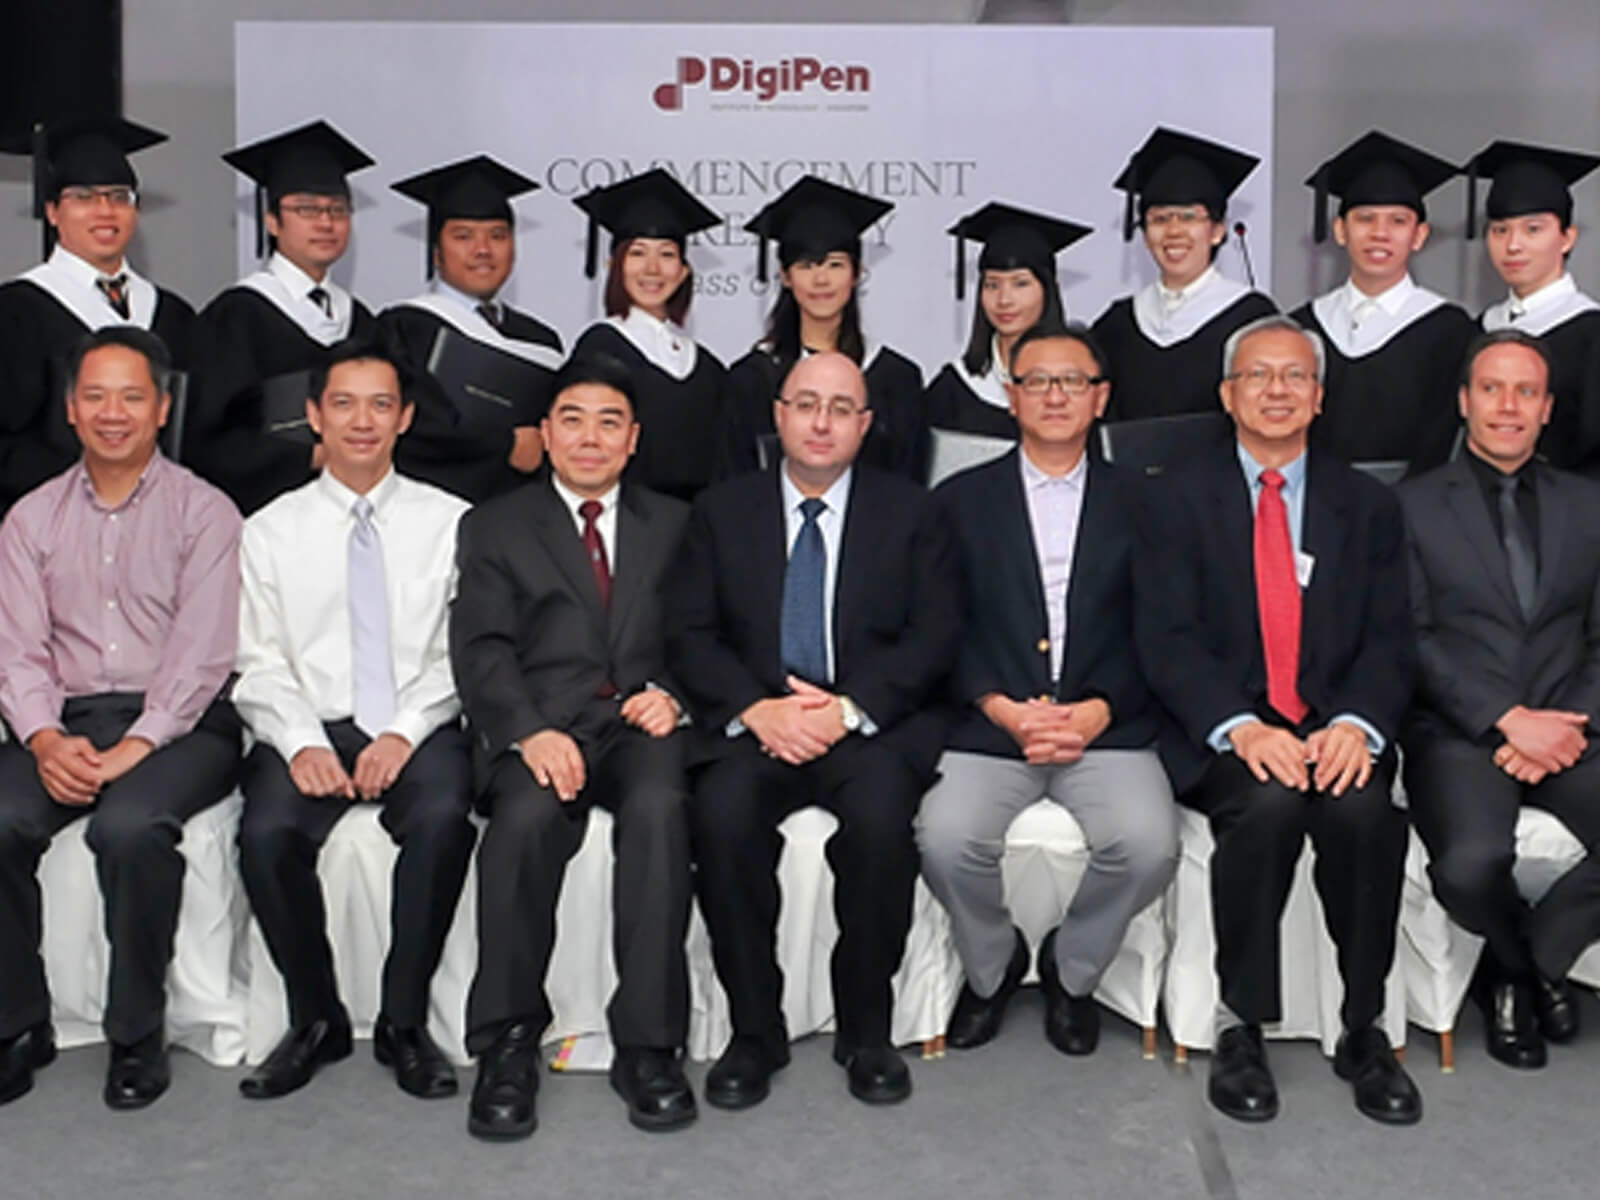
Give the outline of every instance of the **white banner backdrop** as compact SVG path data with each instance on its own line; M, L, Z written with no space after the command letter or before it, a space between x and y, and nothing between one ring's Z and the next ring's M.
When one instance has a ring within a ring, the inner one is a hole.
M1090 321L1114 298L1149 280L1154 270L1141 242L1121 242L1122 194L1110 186L1131 153L1158 123L1193 132L1257 153L1264 160L1234 198L1228 219L1246 221L1257 280L1270 284L1273 50L1271 29L241 22L236 26L237 136L242 143L324 116L379 161L352 180L358 210L351 250L334 274L375 310L422 288L424 219L420 207L390 191L387 184L437 165L484 152L538 180L544 189L516 201L520 257L506 298L559 328L569 343L601 313L601 284L581 276L586 220L570 197L660 164L727 220L692 241L698 289L689 324L697 337L730 362L760 336L773 293L755 280L755 240L739 228L762 205L808 171L895 202L896 207L865 238L864 325L870 338L893 345L934 373L964 345L974 292L959 306L953 296L953 244L943 231L959 216L994 198L1094 226L1095 233L1060 256L1061 283L1070 315ZM240 183L238 244L241 272L254 268L250 189ZM1218 260L1225 273L1245 278L1236 238L1231 235Z

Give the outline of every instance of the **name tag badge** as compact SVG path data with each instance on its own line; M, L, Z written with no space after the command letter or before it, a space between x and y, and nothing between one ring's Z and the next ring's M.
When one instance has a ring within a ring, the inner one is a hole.
M1297 582L1302 589L1307 588L1311 582L1315 561L1314 556L1297 551L1295 555L1295 569Z

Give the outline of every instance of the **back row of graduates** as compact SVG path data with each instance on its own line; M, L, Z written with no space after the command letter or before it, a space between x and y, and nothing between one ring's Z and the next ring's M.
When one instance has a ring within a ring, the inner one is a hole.
M416 421L399 449L399 469L476 502L509 489L542 461L537 426L564 349L558 332L499 299L516 257L511 200L538 184L481 154L392 185L427 208L427 290L375 316L329 274L348 246L353 215L347 176L374 161L326 122L316 121L222 156L257 185L258 246L265 265L220 293L201 312L133 270L123 255L138 222L138 182L128 157L165 136L121 119L46 126L34 138L36 197L55 245L46 261L0 287L0 510L74 461L78 445L64 418L58 362L85 331L130 322L159 333L190 378L178 455L229 493L246 515L314 476L321 452L303 423L305 380L331 347L348 337L384 336L417 377ZM687 499L713 480L760 464L780 380L802 355L836 348L863 366L875 415L863 460L923 479L934 429L1015 439L1004 383L1010 346L1035 322L1063 317L1055 256L1092 231L1076 223L994 202L955 223L957 298L965 293L965 241L982 243L970 343L926 385L917 363L866 336L858 298L863 233L893 205L808 175L771 202L745 227L759 237L758 277L767 278L767 241L776 241L782 285L762 340L728 369L683 329L693 292L688 238L722 220L659 168L576 198L589 219L587 273L595 274L599 226L612 234L603 320L584 332L574 349L604 351L626 362L634 376L642 435L631 471L639 483ZM1421 470L1447 459L1456 433L1456 370L1474 330L1515 326L1542 337L1554 357L1555 412L1540 449L1558 467L1600 466L1600 304L1578 290L1565 265L1577 235L1570 186L1600 164L1600 157L1498 141L1460 167L1374 130L1321 165L1307 182L1315 189L1315 239L1326 239L1328 196L1340 199L1331 233L1349 254L1349 280L1291 314L1329 346L1325 409L1314 436L1346 460L1399 462ZM1226 202L1260 160L1191 134L1158 127L1114 183L1127 194L1124 239L1141 230L1160 279L1111 304L1094 323L1116 384L1110 422L1214 411L1223 342L1238 327L1278 308L1270 297L1221 275L1213 262L1227 235ZM1469 178L1468 236L1474 233L1477 182L1488 179L1486 243L1509 294L1474 321L1461 307L1412 281L1408 263L1430 236L1424 196L1464 170Z

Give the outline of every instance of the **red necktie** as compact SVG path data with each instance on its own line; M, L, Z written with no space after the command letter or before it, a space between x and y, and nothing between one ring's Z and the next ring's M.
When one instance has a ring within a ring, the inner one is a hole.
M98 277L95 284L102 292L110 305L125 322L131 317L125 290L127 276L123 274L116 277Z
M1268 682L1268 699L1271 706L1297 726L1309 710L1298 694L1297 681L1300 651L1301 594L1295 575L1293 550L1285 505L1281 491L1285 480L1277 470L1267 469L1260 474L1261 487L1254 525L1254 568L1259 618Z
M579 513L584 521L583 540L588 553L602 605L609 612L612 582L605 545L596 522L602 511L602 505L597 500L586 500L579 506Z

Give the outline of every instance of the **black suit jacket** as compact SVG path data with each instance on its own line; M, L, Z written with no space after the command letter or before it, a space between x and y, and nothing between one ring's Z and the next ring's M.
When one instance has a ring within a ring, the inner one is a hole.
M1050 679L1049 623L1018 450L948 479L935 493L959 542L968 585L967 626L950 691L959 709L946 743L953 749L1021 758L1021 750L1012 737L977 710L975 700L993 691L1019 700L1046 694L1062 701L1101 698L1111 706L1112 723L1093 744L1097 748L1134 748L1150 744L1158 733L1158 714L1140 671L1134 639L1133 557L1137 533L1135 480L1109 463L1089 462L1067 596L1066 651L1059 680Z
M1266 674L1255 596L1252 509L1235 442L1230 441L1153 484L1136 572L1139 597L1137 632L1140 656L1152 690L1177 721L1184 735L1181 751L1168 761L1179 793L1195 785L1214 754L1204 739L1219 722L1244 711L1283 725L1266 701ZM1393 743L1412 692L1416 654L1408 597L1403 519L1393 492L1343 462L1313 449L1309 455L1301 549L1315 559L1310 582L1303 590L1298 691L1309 710L1304 727L1315 728L1342 713L1356 713Z
M484 768L513 742L548 727L570 732L582 747L587 733L574 722L608 679L624 697L653 682L683 700L664 659L662 586L676 560L689 508L680 502L624 482L618 504L612 599L609 617L602 609L590 562L574 519L547 477L471 509L462 519L458 539L459 584L450 612L450 649L456 684Z
M1541 464L1533 465L1539 512L1538 587L1533 616L1525 621L1515 598L1504 551L1481 487L1464 458L1406 483L1399 492L1408 525L1411 600L1421 658L1417 702L1407 727L1406 739L1448 736L1496 744L1494 723L1513 705L1567 709L1600 715L1600 484Z
M962 634L963 588L956 545L931 496L909 481L857 464L841 536L834 600L835 692L850 696L880 729L875 738L900 753L919 776L930 777L944 742L945 719L938 702ZM759 750L753 736L726 737L726 725L757 700L787 694L781 656L780 614L787 550L778 467L733 478L700 494L691 516L682 558L669 589L668 661L688 697L696 724L690 764Z

